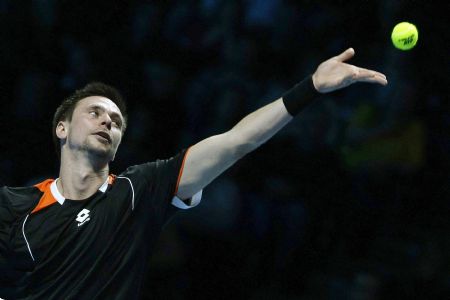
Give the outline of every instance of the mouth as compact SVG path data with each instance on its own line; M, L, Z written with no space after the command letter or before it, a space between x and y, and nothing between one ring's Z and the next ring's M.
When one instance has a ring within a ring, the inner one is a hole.
M101 131L94 134L98 136L102 138L100 139L107 141L108 143L112 143L110 142L112 141L110 135L108 133Z

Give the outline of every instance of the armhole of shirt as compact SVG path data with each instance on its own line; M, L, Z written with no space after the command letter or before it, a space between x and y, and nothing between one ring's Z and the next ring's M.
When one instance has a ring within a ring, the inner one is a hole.
M184 200L180 199L177 195L178 189L183 172L185 164L189 151L192 147L189 147L184 154L183 160L180 169L177 181L175 190L171 203L174 206L181 209L187 209L192 208L196 206L200 203L202 196L202 194L203 190L198 191L197 193L190 198L186 200ZM189 204L186 203L189 202Z
M184 156L180 167L178 176L176 184L175 189L173 196L176 197L176 196L183 172L186 160L189 152L192 146L188 148L184 154Z

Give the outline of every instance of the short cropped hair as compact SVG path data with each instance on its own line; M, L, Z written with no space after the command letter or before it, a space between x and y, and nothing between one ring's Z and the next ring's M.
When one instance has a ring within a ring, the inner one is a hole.
M71 121L75 109L78 102L85 98L92 96L101 96L109 99L116 104L121 112L124 119L124 122L122 126L122 133L124 133L127 125L127 118L126 103L120 92L115 88L109 85L99 82L93 82L76 91L65 99L64 99L54 114L52 125L54 145L59 158L61 157L61 148L59 140L56 134L56 127L60 121Z

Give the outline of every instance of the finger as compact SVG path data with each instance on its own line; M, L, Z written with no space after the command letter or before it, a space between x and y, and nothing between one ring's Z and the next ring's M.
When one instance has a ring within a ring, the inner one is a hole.
M386 79L386 77L383 73L372 70L367 69L363 68L357 67L357 76L363 76L361 77L368 76L372 76L376 75L382 77L382 78Z
M359 80L357 81L361 82L376 83L383 85L387 85L387 83L388 83L386 79L378 76L373 76L375 77L362 78Z
M363 82L378 83L384 85L388 84L387 83L387 79L385 75L379 72L374 71L362 68L361 69L360 67L353 78L354 81Z
M355 53L354 49L353 48L349 48L340 54L334 57L336 59L341 62L345 61L353 57Z

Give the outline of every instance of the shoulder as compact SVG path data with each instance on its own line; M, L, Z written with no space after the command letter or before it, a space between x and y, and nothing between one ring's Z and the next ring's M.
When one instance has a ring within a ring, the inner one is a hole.
M181 167L183 163L186 154L186 150L184 149L174 156L164 159L158 159L154 161L144 163L130 166L123 172L118 176L130 177L132 178L142 176L146 177L154 175L157 175L162 172L169 171L178 171Z
M11 187L5 186L0 188L0 206L2 211L6 210L10 213L14 215L21 215L25 213L35 206L44 192L49 186L53 180L49 179L42 182L33 186L21 187Z

